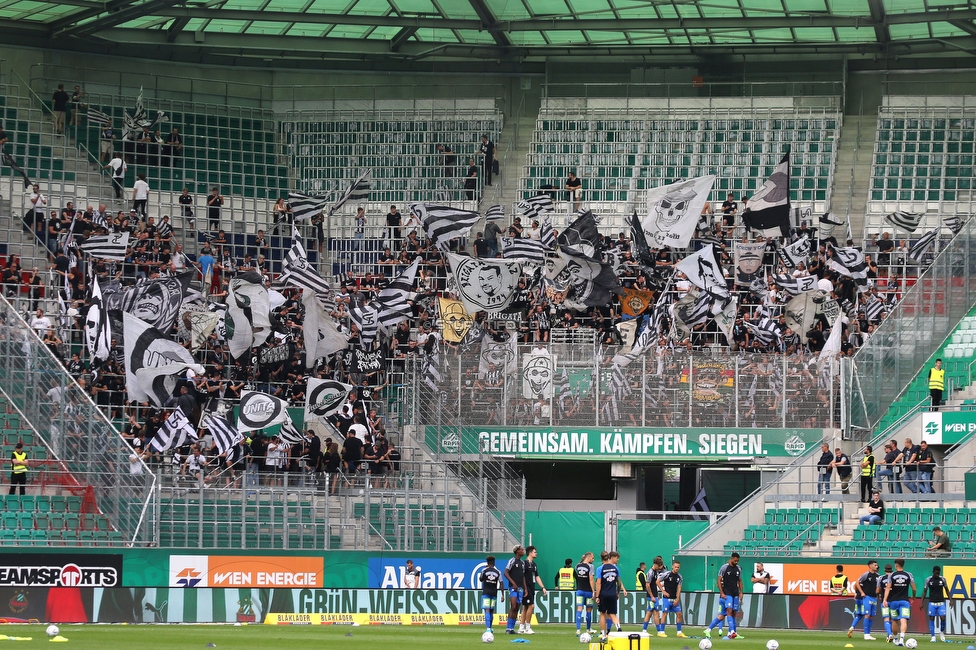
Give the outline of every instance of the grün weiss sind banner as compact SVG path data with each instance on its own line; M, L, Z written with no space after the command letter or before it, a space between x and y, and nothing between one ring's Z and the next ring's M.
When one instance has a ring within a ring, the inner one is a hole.
M443 454L476 455L482 453L497 456L524 459L598 460L615 461L644 461L685 459L708 460L727 460L731 458L775 457L792 457L801 455L824 438L824 429L758 429L712 428L679 429L671 428L547 427L447 427L425 426L425 441L430 449Z

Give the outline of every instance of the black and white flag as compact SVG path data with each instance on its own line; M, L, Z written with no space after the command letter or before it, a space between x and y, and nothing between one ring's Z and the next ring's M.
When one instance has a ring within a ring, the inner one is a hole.
M557 240L560 247L568 247L580 252L588 257L593 258L597 256L598 244L603 239L597 228L597 222L591 211L585 210L559 234Z
M386 329L412 317L412 308L408 300L414 287L416 274L419 266L419 256L414 262L389 283L386 287L380 290L376 297L379 325Z
M944 218L943 222L950 230L954 235L958 234L962 229L964 225L964 221L957 215L951 215Z
M350 319L360 332L363 349L370 349L378 333L379 324L377 310L369 305L363 305L359 306L352 306L349 310Z
M173 411L153 437L149 447L153 450L160 453L183 446L189 440L196 442L198 438L196 429L182 409L178 408Z
M557 284L570 287L572 291L573 301L584 306L574 308L580 311L590 307L604 307L610 303L614 294L621 294L622 290L619 281L613 271L612 265L584 254L567 246L562 246L557 256L563 261L561 270L553 280Z
M290 418L281 423L279 434L278 434L282 442L289 445L296 445L301 443L304 439L303 435L294 425Z
M298 192L289 192L288 199L288 205L292 212L292 216L295 223L297 223L314 218L323 212L328 202L328 198L323 196L309 195Z
M111 232L112 228L104 212L96 210L92 214L92 222L95 227ZM160 226L157 230L162 238L166 236L163 230L163 224L160 224ZM171 234L172 230L170 226L170 230L169 234Z
M716 177L709 175L668 184L648 190L647 201L647 216L641 220L641 229L647 243L659 249L664 247L683 248L688 246L698 223L700 214L711 190Z
M541 194L521 200L516 204L516 208L529 219L537 219L541 215L553 211L554 205L552 197L548 194Z
M522 238L500 237L502 258L519 260L531 262L544 265L547 251L546 246L540 241Z
M493 221L501 221L505 219L505 210L504 205L492 205L486 212L484 216L486 222Z
M92 280L92 287L90 305L86 318L85 329L88 350L91 358L101 361L106 361L110 355L111 336L108 316L104 307L101 289L96 275L89 273Z
M315 419L325 421L331 415L337 412L347 400L351 391L356 387L336 381L309 377L307 385L305 412L306 422Z
M129 313L123 313L123 332L125 361L126 387L129 399L138 402L150 402L158 407L163 407L172 396L177 383L176 375L185 374L188 369L199 375L205 374L205 368L194 360L190 352L174 341L167 338L162 332Z
M369 169L353 182L345 191L335 204L329 209L329 214L334 215L346 202L353 201L368 200L369 193L372 183L372 170Z
M763 346L768 346L780 339L781 333L776 322L767 316L763 316L756 325L746 320L743 324Z
M110 292L107 287L103 288L105 310L116 310L130 313L153 327L168 333L171 329L187 294L187 288L194 274L192 271L176 276L165 276L148 280L140 280L135 285L122 290L114 283L116 290Z
M224 318L226 339L232 358L239 359L254 347L262 345L272 333L270 317L271 307L268 290L262 285L260 275L250 270L229 281L226 312Z
M104 235L97 235L89 237L80 247L82 251L91 255L96 258L117 261L124 261L126 255L129 238L129 231L124 231L120 233L111 233Z
M788 301L784 310L787 325L798 335L802 343L807 344L807 334L814 326L817 317L822 311L823 306L830 296L823 290L813 290L815 291L804 292Z
M552 225L550 217L547 215L543 217L540 229L540 241L547 249L554 249L557 244L556 237Z
M284 255L282 266L282 272L275 281L275 287L290 286L303 290L308 290L316 293L325 308L334 307L334 298L329 282L323 278L308 260L307 253L301 242L300 238L295 237L291 247Z
M895 227L913 233L918 227L924 215L920 213L912 213L905 211L896 211L885 216L883 219Z
M244 441L245 436L226 419L213 412L207 412L202 425L208 429L218 450L219 454L224 454L234 446Z
M885 308L884 302L876 296L870 296L870 297L865 305L865 315L868 322L873 323L879 322L882 314Z
M339 331L329 315L325 311L313 292L305 289L302 301L305 308L305 318L303 324L303 328L306 351L306 366L310 368L314 367L317 360L323 358L346 348L348 344L348 337Z
M859 294L865 292L870 287L867 275L867 265L863 252L854 247L832 247L834 255L828 262L828 267L841 274L852 278L857 286Z
M815 290L817 287L817 276L803 276L795 278L789 275L783 274L774 274L773 279L775 284L791 295L796 296L802 293Z
M921 261L924 255L936 242L939 234L938 229L933 229L925 234L917 241L910 246L908 257L917 263Z
M722 267L718 259L714 245L709 245L696 252L689 255L675 265L675 269L685 275L689 281L715 298L726 300L730 295Z
M836 226L842 226L846 224L846 221L838 221L831 219L830 213L825 213L819 217L819 223L827 226L826 230L829 230Z
M696 327L705 324L712 315L713 298L706 292L693 290L687 292L683 297L671 306L670 311L674 325L677 329L685 333L690 333Z
M747 231L760 231L766 236L778 236L789 237L790 225L790 152L788 151L763 185L750 199L747 208L742 216Z
M503 311L510 305L515 296L522 269L519 262L495 259L478 259L447 253L447 257L455 283L458 295L468 313L473 314L479 311L486 311L492 313Z
M454 239L465 237L476 223L482 218L478 212L464 210L448 206L435 205L423 203L410 204L409 210L415 214L422 224L427 237L438 249L446 250L446 244Z
M4 165L10 167L13 171L21 176L23 180L25 189L31 187L33 184L26 172L14 159L11 155L4 151L0 151L0 159Z
M238 431L242 433L269 427L273 425L283 423L290 420L287 409L288 401L260 392L247 390L242 392L239 408Z
M87 111L87 117L89 124L96 125L102 127L111 125L112 121L111 117L108 114L90 107Z
M443 374L442 365L443 361L440 351L440 342L438 336L431 334L428 338L421 353L423 381L425 385L434 391L438 391L440 385L443 380Z
M811 245L808 236L804 236L793 243L786 245L780 245L779 250L779 258L788 269L795 269L799 263L807 263L811 250Z

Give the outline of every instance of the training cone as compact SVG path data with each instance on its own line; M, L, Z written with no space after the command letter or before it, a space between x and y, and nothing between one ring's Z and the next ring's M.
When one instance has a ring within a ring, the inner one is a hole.
M846 648L853 648L854 646L853 644L849 643L844 646Z
M56 636L50 639L50 642L56 642L60 643L69 641L68 640L68 639L60 635L56 635Z

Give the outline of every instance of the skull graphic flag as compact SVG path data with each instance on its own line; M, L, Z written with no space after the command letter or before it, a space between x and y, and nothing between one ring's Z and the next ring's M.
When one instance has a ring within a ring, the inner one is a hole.
M470 328L474 317L465 311L462 301L439 297L439 307L442 330L442 336L445 341L453 343L459 343L463 341Z
M676 182L649 190L647 199L648 213L643 219L641 224L647 244L652 248L658 249L666 247L683 248L688 246L693 235L701 212L711 190L716 176L709 175Z

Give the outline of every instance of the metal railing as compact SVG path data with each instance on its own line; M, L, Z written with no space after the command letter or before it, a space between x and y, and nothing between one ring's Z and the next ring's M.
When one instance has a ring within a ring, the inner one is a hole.
M793 99L802 96L806 99L814 98L839 107L845 95L845 83L841 80L813 82L731 82L707 83L703 82L657 83L647 82L631 83L591 82L546 82L542 87L544 106L549 98L573 97L598 98L673 98L681 100L688 98L708 98L727 103L732 99L740 104L745 101L777 97Z

